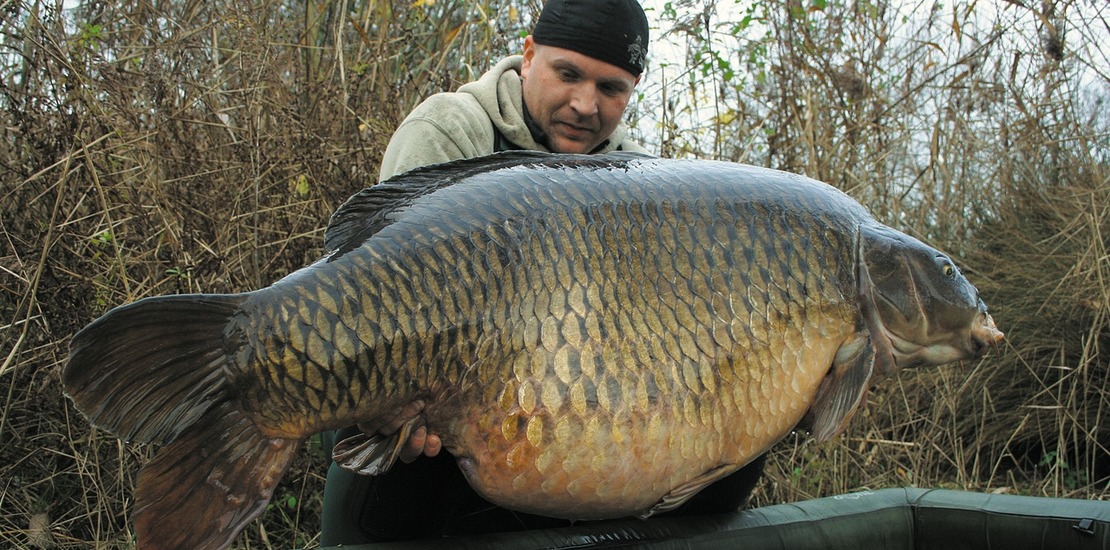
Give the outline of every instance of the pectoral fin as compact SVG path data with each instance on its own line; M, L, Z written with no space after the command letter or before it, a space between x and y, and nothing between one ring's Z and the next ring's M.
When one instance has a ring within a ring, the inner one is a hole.
M661 501L638 517L644 519L656 514L672 510L682 505L704 488L736 471L738 465L732 464L724 464L716 467L674 489L663 497Z
M390 469L397 459L413 431L424 424L424 418L417 416L407 421L395 433L384 435L379 433L371 434L363 432L343 440L336 444L333 451L333 460L343 468L364 475L376 475L384 473Z
M843 431L864 397L874 368L875 352L869 338L863 333L841 347L832 366L820 385L808 415L812 422L812 433L817 441L827 441Z

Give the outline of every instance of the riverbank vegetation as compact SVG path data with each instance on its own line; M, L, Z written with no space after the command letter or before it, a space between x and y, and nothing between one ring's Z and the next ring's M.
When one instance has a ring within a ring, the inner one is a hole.
M800 433L777 445L752 504L766 505L865 489L911 486L1087 499L1110 499L1110 55L1106 48L1110 9L1102 0L908 2L820 0L761 0L739 4L703 0L648 3L655 44L629 119L636 136L659 155L724 159L798 172L832 183L858 198L883 221L952 253L980 290L1008 341L981 361L901 374L878 384L844 436L820 446ZM72 334L111 307L151 295L192 292L236 292L262 287L319 257L327 217L345 198L376 180L378 161L393 128L422 97L459 86L520 46L541 2L474 0L361 1L62 2L0 0L0 511L0 546L22 548L131 548L130 510L137 469L152 450L92 429L61 393L60 373ZM235 543L240 548L313 547L317 540L325 458L310 444L284 479L267 511Z

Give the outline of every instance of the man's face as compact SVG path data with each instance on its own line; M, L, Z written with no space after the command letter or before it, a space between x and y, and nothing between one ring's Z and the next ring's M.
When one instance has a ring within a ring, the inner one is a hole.
M567 49L536 44L529 35L525 40L523 65L521 71L524 101L535 123L548 135L550 149L560 153L589 153L610 136L619 123L639 78L623 69Z

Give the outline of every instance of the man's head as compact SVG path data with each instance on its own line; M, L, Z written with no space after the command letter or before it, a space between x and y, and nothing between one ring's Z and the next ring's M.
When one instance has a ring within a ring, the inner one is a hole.
M533 120L546 135L551 150L568 153L589 153L608 138L619 123L644 67L649 37L646 17L637 0L548 0L531 36L526 38L522 71L524 101Z

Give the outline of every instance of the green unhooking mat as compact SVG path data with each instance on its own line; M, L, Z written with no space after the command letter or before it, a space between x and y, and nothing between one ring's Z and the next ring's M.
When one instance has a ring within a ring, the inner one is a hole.
M595 522L579 526L416 541L381 543L336 547L353 550L436 548L479 550L490 549L648 548L653 549L700 549L737 548L797 550L835 549L976 550L1110 550L1110 502L991 494L932 489L901 488L855 493L748 510L732 514L678 517L661 516L644 521L632 519Z

